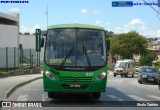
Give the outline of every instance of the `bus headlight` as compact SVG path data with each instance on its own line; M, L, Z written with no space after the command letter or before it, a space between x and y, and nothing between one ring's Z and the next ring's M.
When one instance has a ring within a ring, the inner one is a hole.
M45 75L52 80L56 80L53 74L48 71L47 72L46 70Z
M108 73L104 72L100 74L99 74L97 78L96 79L96 80L100 80L104 78L107 74Z

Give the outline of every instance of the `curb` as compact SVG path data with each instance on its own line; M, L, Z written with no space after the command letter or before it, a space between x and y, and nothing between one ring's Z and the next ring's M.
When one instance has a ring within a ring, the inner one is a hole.
M20 87L25 85L29 83L42 78L42 76L35 78L21 83L11 87L10 89L6 91L4 96L3 100L7 99L14 91Z
M40 72L39 68L33 68L29 69L20 69L7 72L5 74L1 73L0 76L0 78L3 78L13 76L25 75L32 74L40 74Z

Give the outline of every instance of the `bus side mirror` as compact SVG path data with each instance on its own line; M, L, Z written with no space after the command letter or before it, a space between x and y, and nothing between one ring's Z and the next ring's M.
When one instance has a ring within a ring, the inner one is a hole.
M107 40L106 44L107 42L106 47L109 52L110 48L110 40L108 38Z
M109 36L110 38L113 34L113 32L111 31L108 32L107 30L105 31L106 35L106 47L109 52L110 48L110 43Z
M40 46L41 48L44 47L44 37L46 37L46 34L44 34L41 39L41 43Z
M40 46L41 48L44 47L44 38L41 38L41 45Z

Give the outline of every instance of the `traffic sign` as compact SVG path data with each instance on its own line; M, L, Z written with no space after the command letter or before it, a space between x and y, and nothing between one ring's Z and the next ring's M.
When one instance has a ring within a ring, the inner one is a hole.
M112 7L132 7L133 5L133 1L112 1Z
M36 29L36 35L35 33L36 37L36 51L39 52L41 51L40 42L41 44L41 30L40 29Z

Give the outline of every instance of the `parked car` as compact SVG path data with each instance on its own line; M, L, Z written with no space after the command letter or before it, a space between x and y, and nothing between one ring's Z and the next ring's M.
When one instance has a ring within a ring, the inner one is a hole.
M159 70L157 68L149 66L142 66L144 67L140 67L139 70L138 79L138 83L142 84L143 83L151 82L155 84L159 83L158 82L158 78Z

